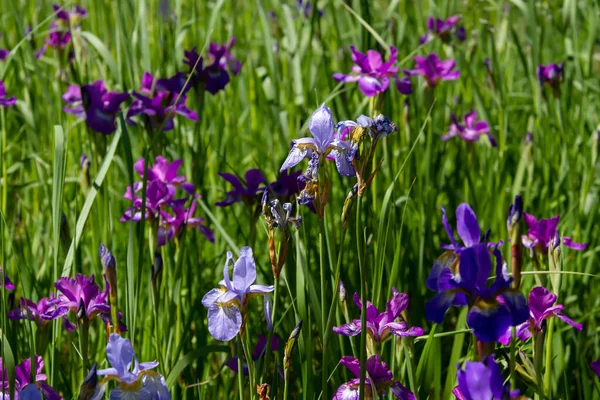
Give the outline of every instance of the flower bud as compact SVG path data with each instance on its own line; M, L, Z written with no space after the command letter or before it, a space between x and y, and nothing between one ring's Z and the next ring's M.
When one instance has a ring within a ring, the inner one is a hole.
M343 302L346 300L347 294L345 287L342 281L343 280L340 280L338 286L338 290L340 301Z
M286 375L291 363L291 358L297 343L297 340L300 334L302 326L303 321L301 319L291 333L286 343L284 353L284 373Z
M80 388L80 392L79 399L82 400L91 400L99 389L98 384L97 368L97 364L94 363L84 380Z

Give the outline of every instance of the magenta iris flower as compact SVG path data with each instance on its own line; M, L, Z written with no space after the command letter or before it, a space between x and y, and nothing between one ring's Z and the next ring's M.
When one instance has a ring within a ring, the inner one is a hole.
M17 99L14 97L7 97L6 89L4 83L1 79L0 81L0 106L4 107L8 107L12 106L17 103Z
M195 86L200 84L204 85L204 89L214 95L219 91L224 89L226 85L230 82L230 74L238 75L241 70L242 64L239 60L234 57L231 51L236 41L235 37L225 44L210 43L207 56L207 63L204 67L204 58L198 54L195 47L189 51L184 51L185 58L183 62L191 68L195 68L193 78Z
M371 302L367 301L367 309L366 320L367 332L374 342L381 343L392 336L389 335L391 334L401 337L414 336L419 336L423 334L423 329L419 327L409 327L407 323L402 319L401 314L408 306L408 295L401 293L394 287L392 297L387 303L385 311L379 312ZM333 328L333 332L346 336L357 336L361 331L361 319L355 319L349 323ZM362 310L362 301L355 292L354 301L357 306Z
M480 362L466 361L464 369L458 369L457 374L458 385L453 389L453 393L458 400L507 400L519 397L519 390L510 391L510 383L505 384L499 364L495 362L492 355Z
M110 379L118 382L118 386L111 391L110 399L140 399L167 400L172 397L167 388L165 380L163 376L153 370L160 364L156 361L140 363L135 354L133 347L128 339L124 339L120 335L113 333L110 336L106 349L107 358L111 366L110 368L98 370L97 376L105 376Z
M478 141L480 137L484 135L487 136L492 146L496 147L496 141L494 137L490 132L490 125L484 120L477 121L477 114L475 110L470 110L472 111L465 116L465 122L463 126L458 122L454 114L451 114L453 124L450 125L448 133L441 138L445 141L456 136L458 136L465 141L474 142Z
M354 157L354 152L352 152L350 143L334 138L334 124L331 110L327 106L323 105L312 114L309 123L309 130L313 137L296 139L293 141L292 148L280 169L282 171L293 167L299 163L305 158L311 158L314 165L309 165L311 175L317 175L319 159L331 154L335 161L338 172L343 176L351 177L355 175L355 171L351 161ZM307 172L303 175L310 175Z
M62 98L67 105L63 110L68 113L75 115L86 120L87 126L93 130L107 135L113 133L116 129L116 116L120 111L120 107L122 103L129 99L129 93L107 92L104 81L98 80L91 84L84 85L82 90L78 85L70 85Z
M460 71L454 69L456 65L455 60L450 60L442 61L436 53L432 53L425 57L419 56L414 57L415 67L413 70L404 70L405 74L409 76L422 76L425 78L428 87L434 88L442 81L457 80L460 75Z
M148 168L147 175L146 202L144 206L143 198L139 192L143 189L143 182L139 181L134 183L133 188L128 186L123 197L133 203L121 218L121 222L131 221L138 222L145 218L156 224L157 230L157 246L163 246L174 238L179 237L186 227L198 229L210 242L214 244L214 233L203 223L205 219L194 216L199 195L195 194L195 186L186 180L185 176L178 175L178 171L183 161L180 159L170 162L163 156L157 156L154 165ZM134 169L143 180L145 170L144 159L140 158L134 165ZM182 189L186 196L182 198L175 198L178 189ZM146 209L142 217L142 208ZM185 206L189 203L189 208Z
M335 73L332 78L341 82L358 82L358 86L365 96L371 97L388 89L391 78L395 81L397 89L402 93L407 95L412 93L412 89L410 81L406 78L400 78L398 75L398 67L392 65L396 62L397 54L397 50L394 46L390 47L390 57L387 62L383 62L381 54L375 50L368 50L366 55L359 51L353 46L349 46L352 53L352 59L356 65L352 67L352 74Z
M539 81L540 85L548 84L553 87L557 87L560 84L564 77L564 61L559 64L539 65L536 70L536 74Z
M256 267L251 247L243 247L240 252L240 258L234 261L232 253L228 251L223 273L224 279L219 282L220 287L211 290L202 298L202 304L208 308L208 330L214 338L221 341L228 341L233 339L239 332L242 326L244 316L246 312L248 298L256 296L264 296L274 290L274 286L269 286L254 284L256 277ZM232 279L230 278L229 267L230 262L234 263Z
M21 320L28 319L34 321L38 327L43 327L47 325L52 321L59 318L63 318L63 326L69 331L73 331L75 326L66 318L66 314L70 311L69 307L63 304L60 298L55 297L53 293L52 293L49 298L42 298L37 303L31 300L22 297L19 302L19 307L8 312L7 317L12 320Z
M531 337L533 333L540 332L545 329L546 320L553 317L557 317L572 326L578 330L582 331L582 325L577 323L562 313L564 306L561 304L554 304L558 297L543 287L539 286L532 289L529 295L528 303L530 311L530 315L528 320L517 327L516 332L517 337L523 341ZM511 340L512 330L509 329L498 341L505 345L509 345Z
M445 43L451 42L452 34L459 40L463 42L466 38L466 33L464 27L459 26L460 20L460 16L456 15L447 18L446 20L433 18L434 17L428 17L427 22L427 26L428 32L421 36L419 41L421 45L433 40L436 35Z
M219 175L233 186L233 190L228 191L224 200L215 203L216 206L222 207L226 207L238 202L242 202L248 205L255 204L265 189L266 180L259 169L249 169L244 176L244 181L241 180L235 175L227 173L217 173Z
M109 288L106 281L106 290L102 291L94 281L94 275L88 277L82 274L77 274L76 278L64 277L58 279L54 286L61 293L58 297L61 307L65 307L77 314L78 318L90 320L101 314L110 315L110 306L108 302Z
M9 278L8 275L3 272L3 268L0 264L0 288L2 288L8 290L14 290L15 288L14 284L12 282Z
M416 400L416 396L398 381L393 379L392 373L385 362L379 360L380 356L377 354L370 357L366 362L366 369L367 375L365 379L365 398L369 399L374 398L371 388L375 388L377 394L381 399L389 390L393 394L395 398L403 400ZM360 363L358 359L350 356L345 356L340 360L340 364L346 367L356 378L350 380L339 387L334 395L333 400L359 400L360 372Z
M47 377L43 372L44 366L44 360L38 355L34 355L35 365L35 381L31 383L31 358L26 359L16 366L15 371L15 380L14 384L15 392L15 399L19 398L24 399L39 399L43 398L47 400L62 400L62 397L50 386L46 383ZM8 371L4 370L2 359L0 357L0 376L1 380L0 389L3 393L1 398L8 400L9 398L8 392L9 390ZM39 385L39 392L37 388Z
M180 73L170 78L154 80L154 77L150 73L146 72L142 76L141 88L139 92L133 92L134 100L129 109L127 115L127 122L132 125L136 124L131 118L140 115L144 116L143 120L148 129L156 130L162 125L162 131L171 131L174 127L174 114L178 114L195 122L199 121L198 120L197 114L186 106L186 102L187 98L186 94L189 89L185 84L186 78L185 74Z
M558 224L561 216L557 215L548 219L540 219L539 221L532 215L524 212L524 219L528 226L527 234L522 236L523 245L527 248L533 249L537 253L543 255L547 254L549 248L553 248L559 245L561 238L559 233ZM584 250L588 245L584 243L574 243L570 237L562 237L562 241L564 245L575 250Z
M71 30L71 26L78 27L79 25L79 20L87 16L86 10L75 4L70 11L69 11L54 3L53 7L56 17L56 21L51 24L48 37L45 41L43 46L36 52L35 57L39 58L45 53L48 48L52 48L60 50L65 50L71 42L72 37ZM68 55L69 61L74 60L74 54L71 48Z

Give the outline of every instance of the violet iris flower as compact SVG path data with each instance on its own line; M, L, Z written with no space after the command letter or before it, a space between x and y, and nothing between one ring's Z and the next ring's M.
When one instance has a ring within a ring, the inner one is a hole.
M228 251L223 273L224 279L219 282L220 288L211 289L202 299L202 304L208 308L208 330L214 338L221 341L228 341L234 338L240 331L247 306L247 301L250 297L259 296L264 296L274 290L274 286L267 286L254 284L256 277L256 267L251 247L242 247L239 259L234 261L232 253ZM234 262L233 277L230 279L229 268L230 262Z
M366 316L366 323L367 331L372 340L377 343L381 343L391 337L390 333L399 337L418 336L423 334L423 329L419 327L409 327L407 323L402 319L401 314L408 306L408 295L401 293L394 287L391 299L387 302L385 311L379 312L371 302L367 301ZM361 319L356 319L351 322L337 327L333 327L333 332L346 336L357 336L361 331ZM362 310L362 302L356 292L353 298L356 305Z
M162 223L158 228L157 243L159 247L164 245L169 241L181 234L184 228L196 228L212 243L214 243L214 233L203 223L206 219L199 217L194 217L197 203L195 199L192 200L189 209L184 207L187 201L186 199L178 199L171 202L170 207L173 214L163 210L160 211Z
M9 279L8 275L3 272L3 268L0 264L0 277L4 277L0 279L0 288L2 288L8 290L13 290L16 288L15 287L11 280Z
M186 181L185 176L178 175L178 171L184 161L181 158L170 162L166 158L161 155L156 157L154 165L148 168L148 181L158 181L164 184L168 187L169 192L171 192L178 188L185 190L189 194L193 195L195 191L195 186L191 183ZM144 158L139 158L134 165L134 169L143 180L145 170Z
M26 399L32 399L37 397L29 397L28 395L33 396L35 392L30 385L33 384L35 389L39 386L39 390L45 400L62 400L62 397L50 386L46 382L47 376L43 373L44 365L44 360L38 355L34 355L35 365L35 382L31 382L31 358L26 359L16 366L15 371L15 380L14 384L15 392L15 399L19 398ZM3 367L2 357L0 360L0 391L2 395L1 399L9 400L8 392L9 388L8 373ZM42 398L40 395L36 398Z
M460 20L460 16L456 15L447 18L446 20L433 18L434 17L428 17L427 22L427 26L428 32L421 36L419 41L421 45L427 43L432 40L433 40L434 36L438 36L444 43L450 42L453 33L458 40L463 41L466 39L466 35L464 27L458 26Z
M543 287L539 286L532 289L529 295L528 303L530 311L529 319L525 322L517 327L516 332L516 336L523 341L531 337L533 333L540 332L545 329L545 321L550 318L556 317L564 321L578 330L582 331L582 325L575 322L561 312L565 307L561 304L554 304L558 297ZM509 345L511 340L512 330L509 329L498 341L505 345Z
M493 251L496 261L496 278L493 284L488 287L487 283L492 267L489 251L486 243L479 243L461 250L458 256L458 273L454 273L450 267L444 266L438 269L434 275L434 270L426 282L428 287L440 293L426 304L426 313L429 320L438 323L443 323L445 312L452 306L468 305L470 309L467 318L467 323L474 332L475 337L483 342L495 342L503 335L510 326L517 326L529 319L529 310L524 297L518 290L509 288L513 278L509 278L500 252L496 247Z
M308 165L312 168L310 175L317 175L319 160L320 159L330 154L334 157L337 169L341 175L349 177L355 176L355 171L352 162L355 153L351 151L351 145L347 142L334 138L334 124L331 110L327 106L323 105L312 114L309 123L309 130L314 138L302 138L294 140L289 154L280 169L282 171L293 167L306 158L312 158L315 165Z
M590 367L598 377L599 379L600 377L600 358L595 361L591 363L590 362Z
M80 118L86 119L87 126L91 129L106 135L114 133L116 129L116 117L120 110L120 105L130 97L129 93L107 92L104 82L101 79L90 84L84 85L82 90L78 85L70 85L68 89L63 96L63 101L69 105L62 109L66 112L75 115Z
M347 75L340 73L334 73L333 78L340 82L358 82L358 86L365 96L371 97L387 90L390 82L390 78L395 80L397 89L403 94L408 95L412 93L412 87L408 78L399 78L398 73L398 67L392 65L396 62L397 54L397 50L394 46L390 47L390 57L388 61L384 63L381 54L374 50L368 50L366 55L359 51L353 46L349 46L352 53L352 59L356 65L352 66L352 73Z
M224 200L215 203L216 206L221 207L226 207L238 202L242 202L248 205L254 204L258 201L259 197L266 187L265 188L266 181L262 173L259 169L249 169L244 176L245 183L235 175L227 173L217 173L219 175L233 186L233 190L228 191Z
M436 53L432 53L425 57L419 56L414 57L415 67L413 70L404 70L405 74L409 76L422 76L425 78L428 87L434 88L442 81L457 80L460 75L460 71L453 71L456 65L455 60L450 60L442 61Z
M73 331L76 326L66 318L66 314L70 311L69 307L63 304L60 298L56 298L52 293L49 298L42 298L37 303L29 299L21 298L19 302L19 307L8 312L7 317L12 320L19 320L28 319L34 321L38 327L43 327L47 325L52 321L59 318L63 318L63 326L69 331Z
M539 65L536 70L536 74L539 81L540 85L548 84L553 87L558 87L563 79L564 75L564 61L559 64Z
M237 76L241 70L242 65L240 61L234 58L231 52L236 40L234 36L227 44L210 43L208 51L208 62L206 67L204 67L204 58L198 54L195 47L188 51L184 51L185 58L184 63L194 70L194 74L193 79L195 86L202 84L205 90L214 95L219 91L224 89L226 85L230 82L230 73Z
M7 97L6 90L4 82L0 79L0 106L4 107L8 107L12 106L17 103L17 99L14 97Z
M76 4L73 5L70 11L61 6L57 4L53 4L53 9L55 13L57 19L61 20L66 23L73 23L73 24L77 23L79 19L87 17L87 11L83 8Z
M456 227L457 233L463 244L462 245L456 241L453 231L448 221L447 213L444 207L440 207L442 214L442 222L450 240L451 244L442 244L439 248L446 250L452 250L455 254L459 254L464 249L481 243L481 232L476 215L468 203L461 203L456 210Z
M63 50L70 44L72 37L71 30L71 26L78 27L79 25L79 20L87 16L86 10L76 5L73 6L71 12L54 3L53 7L56 17L56 21L51 24L48 37L45 41L43 46L36 52L35 57L39 58L44 54L48 47ZM72 48L68 55L69 61L74 60L74 54Z
M157 79L153 88L154 78L150 73L146 72L142 76L141 88L139 92L132 92L135 99L128 110L127 117L127 122L132 125L137 124L131 119L140 114L144 116L144 121L149 124L148 129L156 130L162 125L162 131L171 131L174 127L174 114L178 114L197 123L198 119L197 114L186 106L187 97L185 93L189 90L189 86L185 87L185 74L179 74L167 79Z
M474 109L465 116L465 124L461 125L457 120L454 114L451 114L453 124L450 125L448 133L441 138L445 141L458 135L462 139L469 142L474 142L478 141L480 137L484 135L487 136L492 147L496 147L497 143L494 137L490 132L490 125L484 120L476 121L477 113Z
M253 361L257 361L264 352L266 348L269 339L265 336L260 334L258 336L258 342L255 347L251 355ZM226 366L236 373L238 372L238 357L232 357L230 361L226 363ZM271 343L271 351L276 351L280 349L280 342L279 338L275 335L273 335ZM242 365L243 373L246 377L248 374L248 368L247 363L243 362Z
M398 381L393 379L392 373L385 362L379 360L380 356L377 354L370 357L366 362L365 393L365 397L369 399L374 398L372 388L374 387L379 397L384 397L389 389L397 399L406 400L416 400L416 396ZM333 400L359 400L360 372L360 363L358 359L350 356L345 356L340 360L340 364L345 366L356 378L350 380L339 387L334 395Z
M277 180L269 185L269 190L277 197L285 199L291 199L291 197L299 193L301 189L298 179L302 172L300 171L289 171L280 171Z
M523 212L524 218L528 226L527 234L522 236L523 245L527 248L532 249L537 253L543 255L547 254L549 248L553 248L559 245L561 238L559 234L558 225L561 216L557 215L548 219L541 219L538 221L533 215ZM574 243L570 237L562 237L562 241L564 245L575 250L584 250L588 245L584 243Z
M519 397L519 390L510 391L510 383L504 383L499 364L495 362L492 355L480 362L466 361L464 369L458 369L457 374L458 385L453 389L453 393L458 400L507 400Z
M163 376L152 370L158 366L157 361L139 363L130 341L121 337L120 335L114 333L110 335L109 342L106 347L107 358L111 366L110 368L97 370L97 376L105 376L119 382L118 386L111 391L110 400L129 399L138 399L167 400L172 397L167 388L165 380Z

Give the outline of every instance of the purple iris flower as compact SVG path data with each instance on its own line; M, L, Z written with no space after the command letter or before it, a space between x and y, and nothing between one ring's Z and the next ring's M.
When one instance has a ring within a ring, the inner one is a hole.
M3 272L3 268L0 264L0 276L4 276L3 277L0 281L0 288L2 288L8 290L14 290L15 288L14 284L12 282L9 278L8 275Z
M8 56L10 53L10 51L6 49L0 48L0 61L4 61ZM1 33L0 36L1 37L2 37Z
M412 88L409 78L399 78L398 73L398 67L392 65L396 62L397 54L397 50L394 46L390 47L390 57L388 61L384 63L381 54L374 50L368 50L366 55L359 51L353 46L349 46L352 53L352 59L356 65L352 66L352 73L347 75L340 73L333 74L334 79L341 82L358 82L358 86L365 96L371 97L387 90L390 82L390 78L395 80L397 89L403 94L408 95L412 93Z
M319 159L330 154L334 157L338 172L343 176L351 177L356 175L352 162L354 155L350 143L334 138L334 124L331 110L327 106L323 105L312 114L309 123L309 130L314 138L305 138L295 139L289 154L280 169L282 171L293 167L306 158L316 159L316 165L312 165L311 175L317 175Z
M481 232L476 215L468 203L461 203L456 210L456 229L459 237L463 243L462 245L456 241L453 231L448 221L447 213L444 207L440 207L442 214L442 222L451 242L450 244L442 244L439 248L446 250L451 250L456 254L460 253L463 249L479 244L481 241Z
M280 171L277 180L269 185L269 190L277 197L285 199L289 199L293 196L299 193L301 189L298 179L301 174L301 171Z
M452 306L469 305L469 312L467 322L477 339L483 342L495 342L503 335L510 326L517 326L529 319L529 310L524 297L519 291L509 288L513 278L509 278L500 252L496 247L493 251L496 261L496 278L492 286L487 286L488 279L492 269L489 251L486 243L480 243L462 249L458 256L458 270L456 274L448 265L435 266L427 282L427 287L440 293L426 304L426 313L429 320L438 323L443 323L445 312Z
M157 129L163 124L162 131L171 131L174 127L174 114L178 114L197 123L198 119L197 114L186 106L187 97L185 93L189 90L189 86L185 86L186 75L181 73L167 79L159 79L154 82L154 78L150 73L146 72L142 76L141 88L139 92L132 92L135 99L128 110L127 117L127 122L132 125L136 124L131 118L140 114L144 116L144 121L149 123L149 127L153 130Z
M14 384L15 392L15 399L32 399L36 398L33 394L36 393L37 387L39 386L38 398L43 398L47 400L62 400L62 397L50 386L46 382L47 376L43 373L44 365L44 361L39 355L35 355L35 382L31 382L31 358L26 359L16 366L15 371L15 380ZM8 372L3 367L2 357L0 359L0 389L2 393L2 399L9 399L8 391L9 389ZM43 397L39 396L40 392Z
M537 77L539 81L540 85L548 84L553 87L558 87L563 79L564 77L564 61L559 64L539 65L536 70Z
M591 363L590 364L591 369L593 370L596 375L600 378L600 358L595 361Z
M400 337L419 336L423 334L423 329L419 327L409 327L407 323L402 319L401 314L408 306L408 294L400 293L394 286L392 297L386 304L386 310L380 313L371 302L367 301L366 325L368 334L374 342L381 343L392 336L389 335L392 334ZM346 336L357 336L361 331L361 319L355 319L352 322L333 328L333 332ZM362 302L356 292L353 298L356 305L362 310Z
M59 5L54 3L53 8L57 19L61 20L67 23L76 23L79 19L87 17L87 11L83 8L76 4L73 5L70 11Z
M260 334L258 336L258 342L255 347L253 351L251 356L253 361L257 361L264 352L266 348L269 339L265 336ZM237 373L238 371L238 357L233 357L230 361L225 364L232 370ZM271 351L276 351L280 349L280 342L279 338L275 335L273 335L271 343ZM245 361L242 365L244 375L248 376L248 367Z
M106 377L119 382L118 386L111 392L110 398L114 400L119 399L140 399L167 400L172 397L167 388L165 380L163 376L152 370L160 364L156 361L139 363L130 341L121 337L120 335L114 333L109 336L109 342L106 347L107 358L111 366L110 368L98 370L97 375Z
M185 176L178 175L178 171L184 161L181 158L170 162L166 158L161 155L156 157L154 166L148 168L148 181L158 181L168 186L170 191L174 191L176 188L180 188L184 190L189 194L193 195L195 191L195 187L192 183L186 182ZM134 169L140 176L143 180L145 169L144 158L139 158L134 165Z
M0 106L4 107L8 107L12 106L17 103L17 99L14 97L7 97L6 90L4 82L0 79Z
M251 247L243 247L240 252L240 257L235 263L231 252L227 252L227 257L224 267L224 279L219 282L220 288L211 289L202 299L202 304L208 308L208 330L214 338L221 341L228 341L234 338L240 331L247 306L247 301L249 297L264 295L273 291L275 286L255 285L256 275L256 267ZM229 268L230 262L234 262L233 277L230 279Z
M227 173L217 173L219 175L233 186L233 190L227 192L224 200L215 203L216 206L221 207L226 207L238 202L242 202L248 205L254 204L258 201L259 197L266 187L266 180L259 169L249 169L244 176L245 183L235 175Z
M431 17L427 18L427 26L428 32L421 36L419 40L420 44L425 44L432 40L436 35L445 43L450 42L453 33L458 40L463 41L466 39L466 33L464 27L458 26L460 22L460 16L456 15L450 17L445 20Z
M194 198L189 208L184 207L187 202L187 199L176 199L169 204L173 214L162 210L160 211L162 223L158 230L157 243L159 247L164 245L175 237L177 237L182 233L184 228L196 228L212 243L214 243L214 233L203 223L206 219L199 217L194 217L197 203Z
M506 400L516 398L520 395L518 390L510 391L510 383L504 383L504 379L501 373L500 366L494 360L492 355L479 362L466 361L465 368L457 370L457 377L458 385L453 389L453 393L458 400Z
M208 62L206 67L204 67L204 58L198 54L195 47L189 51L184 51L185 58L183 62L191 68L195 67L193 79L195 84L203 84L205 89L213 95L224 88L230 81L230 73L236 76L241 70L242 65L240 61L234 57L231 51L236 41L235 37L225 44L210 43L207 56Z
M24 298L20 298L19 307L8 312L7 317L12 320L21 320L28 319L34 321L38 327L45 327L51 321L59 318L63 318L63 326L69 331L73 331L75 326L66 318L66 314L70 311L69 307L63 304L60 298L56 298L52 293L49 298L42 298L37 303L31 300Z
M60 5L54 4L53 9L57 20L51 24L48 37L41 48L36 52L35 57L40 58L48 48L53 48L61 50L61 51L66 49L72 40L71 27L79 27L79 20L87 16L86 10L75 4L70 11L60 7ZM75 56L73 50L70 48L68 56L69 61L73 60Z
M372 388L374 387L379 397L385 396L389 389L397 399L406 400L416 400L416 396L398 381L393 379L392 373L385 362L379 360L380 356L377 354L370 357L366 362L366 369L367 375L365 379L365 398L369 399L374 398ZM360 363L358 359L350 356L345 356L340 360L340 364L345 366L356 378L350 380L339 387L334 395L333 400L359 400L360 372Z
M523 245L527 248L534 249L535 252L543 255L548 253L548 249L559 245L561 238L559 234L558 225L560 219L559 215L553 217L548 219L541 219L538 221L533 215L523 212L524 218L528 226L527 234L522 236ZM570 237L562 237L562 241L564 245L575 250L584 250L588 245L584 243L574 243Z
M87 126L93 130L102 133L106 135L114 133L116 129L116 117L120 110L120 105L130 97L129 93L107 92L104 82L101 79L91 84L84 85L82 90L78 85L70 85L63 97L63 101L69 106L62 109L66 112L70 113L86 120Z
M461 125L457 120L454 114L451 114L453 124L450 125L448 133L441 138L445 141L458 135L462 139L469 142L475 142L479 140L480 136L487 136L492 147L496 147L497 143L494 137L490 132L490 125L484 120L477 121L477 113L474 109L465 116L465 124Z
M434 88L442 81L457 80L460 75L460 71L453 71L456 65L455 60L450 60L442 61L436 53L432 53L425 57L419 56L414 57L415 65L415 69L411 70L404 70L405 74L409 76L423 76L425 79L429 87Z
M558 297L543 287L539 286L532 289L529 295L528 302L530 313L529 319L525 322L517 327L516 332L517 337L523 341L531 337L533 333L541 332L545 327L545 321L550 318L556 317L571 325L578 330L582 331L582 325L575 322L561 312L565 307L561 304L554 305ZM511 340L512 330L509 329L498 341L505 345L509 345Z

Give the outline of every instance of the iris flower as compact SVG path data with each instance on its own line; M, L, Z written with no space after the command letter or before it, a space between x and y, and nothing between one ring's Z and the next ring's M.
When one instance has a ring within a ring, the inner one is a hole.
M240 252L240 258L234 261L232 253L228 251L223 273L224 279L219 282L220 288L211 289L202 299L202 304L208 308L208 330L214 338L221 341L228 341L234 338L239 332L242 326L243 316L246 312L248 299L255 296L264 296L274 290L274 286L267 286L254 284L256 277L256 267L251 247L243 247ZM230 278L229 269L230 262L234 263L232 279Z
M453 393L458 400L504 400L515 399L520 395L518 390L510 391L510 383L504 383L504 379L501 373L500 367L494 360L492 355L479 362L466 361L464 369L458 369L457 374L458 385L453 389Z
M408 95L412 93L412 89L410 81L406 77L401 79L398 75L398 67L392 65L396 62L397 54L397 50L394 46L390 47L390 57L387 62L383 62L381 54L375 50L368 50L366 55L359 51L353 46L349 46L352 53L352 59L356 65L352 67L352 74L334 73L333 78L340 82L358 82L358 86L365 96L371 97L387 90L390 83L390 79L394 79L398 90L403 94Z
M167 400L172 397L168 390L163 376L152 370L158 366L157 361L139 363L130 341L121 337L120 335L114 333L110 335L109 342L106 347L107 358L111 366L110 368L98 370L97 376L105 376L110 380L117 380L118 386L111 391L110 400L131 399L138 399Z
M593 370L596 375L600 378L600 358L595 361L591 363L590 364L591 369Z
M66 315L69 311L69 307L63 304L60 299L51 294L49 298L42 298L37 303L31 300L22 297L19 302L19 307L8 312L7 317L13 320L19 320L28 319L34 321L38 327L42 327L46 325L51 321L59 318L63 318L63 324L66 329L70 331L74 330L74 326L66 317Z
M77 85L70 85L67 91L63 96L63 101L69 106L63 108L64 111L86 120L87 126L94 131L102 133L106 135L114 133L116 129L116 117L120 110L120 105L130 97L129 93L107 92L104 82L101 79L91 84L84 85L83 89Z
M403 400L416 400L416 396L398 381L393 379L392 373L385 362L379 360L380 356L377 354L370 357L366 362L365 398L370 399L374 398L372 391L374 388L378 396L383 398L389 389L395 398ZM333 400L359 400L360 372L360 363L358 359L350 356L345 356L340 360L340 364L346 367L356 378L350 380L339 387L334 395Z
M524 341L531 337L533 333L540 332L545 329L545 324L546 320L553 317L557 317L572 326L578 330L582 331L582 325L577 323L562 313L564 306L561 304L554 304L558 297L543 287L539 286L532 289L529 295L528 302L530 312L529 319L525 322L517 327L516 334L518 338ZM512 330L508 330L498 341L505 345L509 345L511 340Z
M127 114L127 122L132 125L137 124L131 119L138 115L142 115L146 117L145 121L149 121L149 127L153 130L157 129L162 125L162 131L171 131L174 127L174 114L178 114L195 122L199 121L196 113L188 108L185 103L187 99L185 94L190 88L185 86L185 74L179 74L167 79L159 79L154 82L154 78L150 73L145 72L142 78L140 92L132 92L135 99L131 105Z
M425 79L429 87L434 88L442 81L457 80L460 75L460 71L453 71L456 65L455 60L450 60L442 61L436 53L432 53L425 57L419 56L414 57L415 67L413 70L404 70L405 74L409 76L423 76Z
M554 63L546 65L539 65L536 70L536 74L538 78L540 85L548 84L553 87L559 85L563 79L564 75L564 61L559 64L554 64Z
M14 384L15 392L15 399L19 398L24 399L31 399L37 398L41 399L40 392L45 400L62 400L62 397L50 386L46 382L47 376L43 373L44 365L44 360L38 355L34 355L35 367L35 381L31 383L31 360L29 357L16 366L15 371L15 380ZM8 390L9 391L8 371L3 368L2 358L0 356L0 391L3 399L9 400ZM39 392L36 391L39 385Z
M419 41L421 45L433 40L436 35L445 43L450 42L453 33L458 40L463 41L466 39L466 35L464 27L459 26L460 20L460 16L456 15L447 18L446 20L433 18L434 17L428 17L427 22L427 26L428 32L421 36Z
M36 52L35 57L40 58L46 51L48 47L63 50L70 44L72 37L71 26L78 27L80 24L80 19L87 17L87 11L81 7L75 4L70 11L57 4L53 4L53 9L57 20L51 24L48 37L45 41L43 46ZM69 61L74 60L74 54L71 48L68 55Z
M233 174L220 172L219 175L233 186L233 190L228 191L224 200L215 203L216 206L221 207L226 207L238 202L242 202L248 205L255 204L258 200L259 196L265 189L266 181L262 173L259 169L250 169L245 173L243 181Z
M4 107L8 107L12 106L17 103L17 99L14 97L7 97L6 89L4 83L1 79L0 81L0 106Z
M3 272L3 268L0 264L0 277L4 277L0 279L0 288L2 288L8 290L14 290L15 287L11 280L9 279L8 275Z
M379 312L371 302L367 301L366 325L369 336L377 343L381 343L392 336L389 335L392 334L400 337L415 336L419 336L423 334L423 329L418 327L409 327L407 323L402 319L401 314L408 306L408 295L401 293L394 287L392 297L387 303L385 311ZM346 336L357 336L361 331L361 319L355 319L352 322L333 328L333 332ZM354 301L357 306L362 310L362 301L355 292Z
M539 221L532 215L524 212L524 218L529 228L526 235L522 236L523 245L527 248L534 249L535 252L543 255L548 253L548 249L559 245L561 238L559 234L558 225L561 216L557 215L548 219L540 219ZM575 250L584 250L588 245L584 243L574 243L570 237L562 237L562 241L564 245Z
M338 171L341 175L349 177L355 176L355 172L352 162L355 153L350 151L351 147L349 143L335 138L334 135L334 124L331 110L327 106L323 105L312 114L309 123L309 130L313 137L297 139L293 141L292 148L280 169L282 171L293 167L299 163L305 158L311 158L317 164L312 166L311 175L316 175L320 159L330 154L333 156Z
M477 114L475 110L470 110L472 111L465 116L465 124L461 125L457 120L454 114L451 114L453 124L450 125L448 133L441 138L445 141L458 135L462 139L469 142L474 142L478 141L480 137L484 135L488 137L490 143L494 148L497 145L494 137L490 132L490 127L488 123L482 120L478 121L476 120Z
M194 85L203 84L205 90L214 95L225 87L230 81L230 74L238 75L242 66L241 62L234 57L231 51L236 41L235 37L225 44L210 43L207 56L208 61L206 67L204 65L204 58L198 54L195 47L189 51L184 51L185 58L183 62L191 68L195 68L193 77Z

